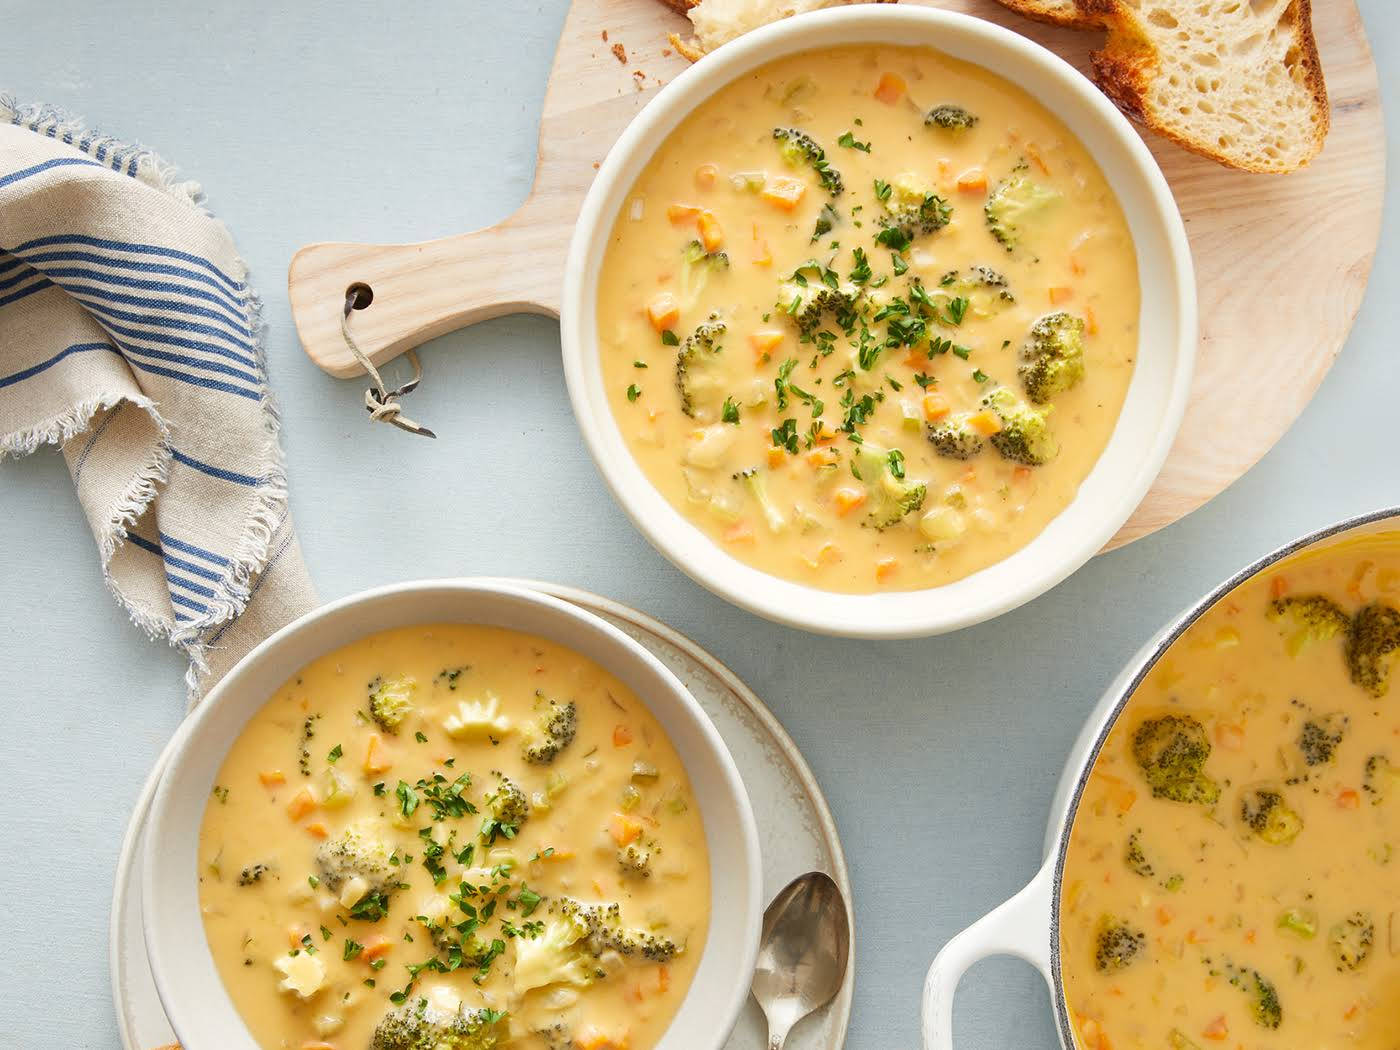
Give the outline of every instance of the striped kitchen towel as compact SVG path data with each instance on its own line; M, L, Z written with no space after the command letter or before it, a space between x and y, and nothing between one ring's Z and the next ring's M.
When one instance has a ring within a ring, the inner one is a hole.
M97 543L107 583L132 619L152 637L165 637L189 655L188 689L195 700L251 646L316 603L288 512L277 412L267 384L261 341L259 304L227 229L203 209L197 184L177 181L171 169L148 150L89 132L56 111L0 101L0 459L58 444Z

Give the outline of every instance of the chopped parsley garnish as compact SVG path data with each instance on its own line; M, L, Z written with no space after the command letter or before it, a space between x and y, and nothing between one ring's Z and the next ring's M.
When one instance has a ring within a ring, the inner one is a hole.
M890 472L896 479L901 479L905 478L904 455L899 449L891 449L888 454L888 460Z
M660 333L660 340L663 345L672 346L679 346L679 339L673 330L665 329Z
M988 375L979 369L975 369L972 374L972 377L974 381L980 384L986 383L989 379Z
M360 956L364 949L364 945L348 937L344 944L343 953L342 957L344 961L352 961Z
M626 391L626 395L629 402L634 402L641 396L641 390L639 386L635 384L630 384Z
M852 250L854 262L850 275L851 282L858 285L867 283L872 276L872 269L865 253L861 248L857 247Z
M737 403L730 397L726 397L722 407L721 418L723 422L736 425L740 423L740 409Z
M332 764L338 761L343 755L343 750L342 746L338 744L327 754L327 761Z
M798 436L795 418L786 418L781 426L771 431L772 441L774 447L786 448L791 454L798 454Z
M399 780L396 789L396 793L399 803L400 812L405 819L410 818L420 803L415 791L406 781Z
M854 138L853 132L847 131L838 138L838 145L867 153L871 153L871 146L869 142L861 143Z

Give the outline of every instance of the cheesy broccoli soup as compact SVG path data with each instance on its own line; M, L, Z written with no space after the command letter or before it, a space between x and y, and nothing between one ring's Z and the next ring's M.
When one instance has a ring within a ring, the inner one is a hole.
M208 803L200 839L200 895L207 938L226 988L258 1044L266 1050L645 1050L658 1042L685 995L705 945L710 887L704 829L682 764L663 730L638 697L592 661L546 640L496 628L442 624L385 631L320 658L279 689L235 742Z
M1065 865L1061 909L1061 964L1070 1019L1080 1050L1189 1050L1220 1046L1238 1050L1396 1050L1400 1045L1400 682L1400 533L1355 538L1292 558L1248 581L1206 613L1171 647L1128 702L1094 766L1075 820Z
M732 555L768 573L837 592L922 588L947 583L1004 558L1029 542L1070 502L1111 436L1134 368L1139 300L1135 252L1120 206L1094 161L1063 124L1023 91L983 69L919 48L851 46L790 57L745 76L700 106L663 144L622 205L604 258L598 304L601 363L615 418L638 464L668 501Z

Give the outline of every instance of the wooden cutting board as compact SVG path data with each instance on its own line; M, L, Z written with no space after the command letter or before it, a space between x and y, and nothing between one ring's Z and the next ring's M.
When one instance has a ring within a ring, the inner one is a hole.
M1195 257L1200 296L1201 341L1192 397L1179 438L1152 490L1109 547L1131 542L1186 515L1229 485L1271 448L1311 398L1343 344L1361 301L1379 233L1385 178L1385 141L1376 70L1354 0L1328 0L1314 6L1314 22L1332 104L1332 128L1323 152L1305 171L1287 176L1248 175L1226 169L1148 134L1144 135L1177 197ZM655 0L574 0L563 31L544 102L535 183L523 207L496 227L408 245L315 244L301 249L291 262L288 293L301 342L314 363L339 378L362 374L340 335L340 316L348 286L362 282L373 290L373 303L353 316L356 341L377 365L445 332L507 312L558 314L565 252L580 205L599 163L627 123L659 88L686 65L668 46L666 33L686 31L688 23ZM990 0L938 0L932 5L969 13L1013 29L1043 44L1084 70L1101 34L1052 28L1023 19Z

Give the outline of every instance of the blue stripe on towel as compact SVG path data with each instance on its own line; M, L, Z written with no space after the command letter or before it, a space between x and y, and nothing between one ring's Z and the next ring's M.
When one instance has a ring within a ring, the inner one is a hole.
M245 284L230 277L206 258L176 249L136 242L125 242L92 237L87 235L74 233L50 235L25 242L7 250L16 255L34 248L73 243L101 249L139 254L147 254L176 259L194 264L202 267L221 279L232 291L241 292L247 288Z
M72 278L95 281L121 288L132 288L141 291L176 294L211 303L229 309L231 319L240 324L244 322L245 301L221 289L212 291L164 281L158 281L107 273L89 267L35 267L61 283L63 278Z
M173 300L164 300L110 291L102 288L84 284L57 282L71 295L81 300L92 298L104 301L156 310L164 310L207 318L227 325L243 338L251 338L251 332L242 322L233 320L227 313Z
M261 484L262 479L220 468L197 460L177 450L172 448L172 453L175 460L214 478L250 487L255 487Z
M215 564L226 567L231 564L229 559L183 541L174 538L163 532L158 533L162 544L184 553L196 556Z
M207 606L203 604L176 592L170 592L169 596L172 603L185 606L199 612L207 614L209 610Z
M51 159L7 175L0 178L0 189L24 179L61 166L81 165L99 167L105 166L87 157L62 157Z
M7 387L44 372L68 357L78 353L99 350L108 350L114 353L119 353L116 347L104 342L94 342L71 345L48 359L33 366L0 378L0 388Z
M201 596L212 599L216 597L216 592L212 589L175 575L167 571L165 575L169 583L183 588Z
M6 296L0 296L0 308L20 300L30 295L54 286L51 280L44 278L33 284L28 285Z

